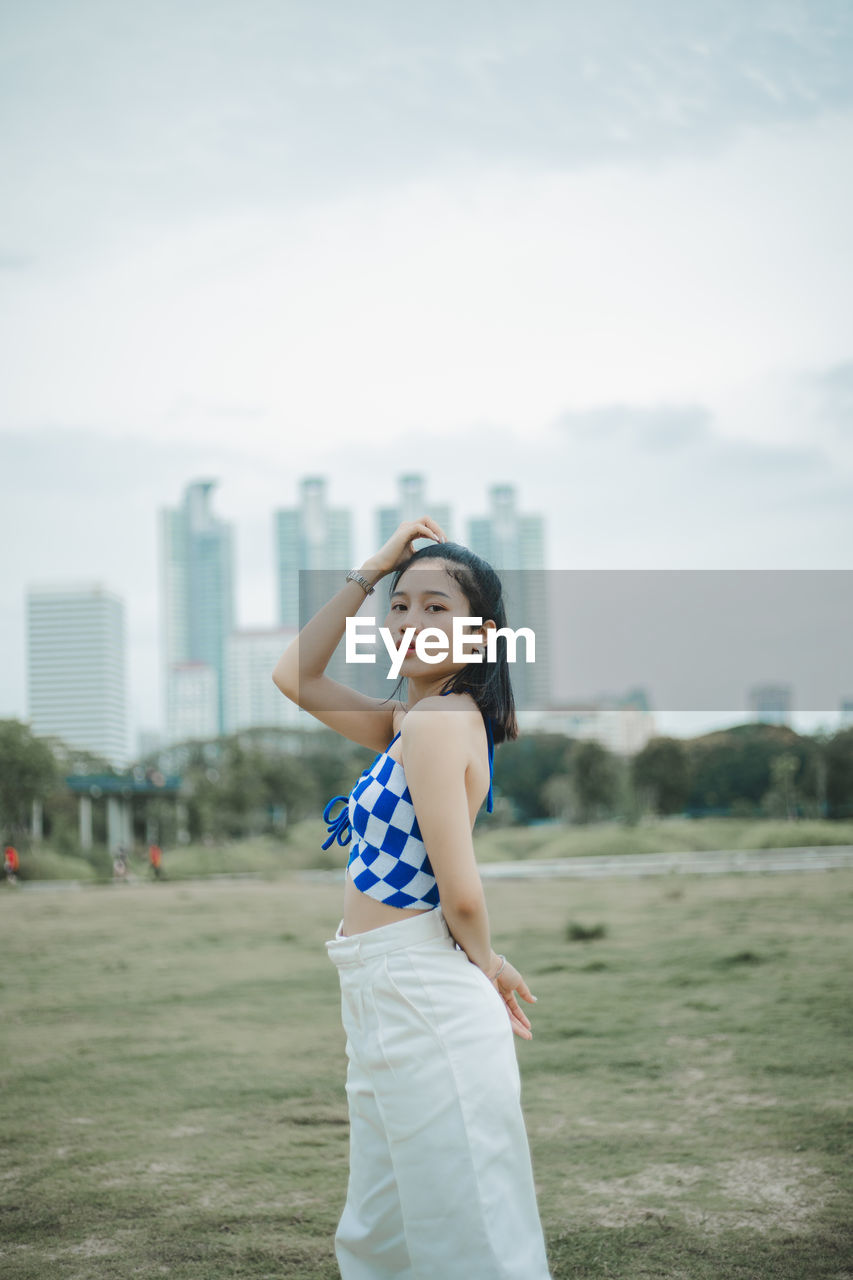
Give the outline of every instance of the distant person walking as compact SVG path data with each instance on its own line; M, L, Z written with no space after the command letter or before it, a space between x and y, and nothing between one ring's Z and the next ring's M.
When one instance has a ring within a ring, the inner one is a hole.
M149 862L155 878L159 880L163 878L162 860L163 858L162 849L156 843L152 843L149 847Z
M427 517L401 523L393 535L305 625L277 663L272 679L286 696L343 736L379 752L347 796L333 796L325 810L331 842L350 846L341 925L325 946L338 971L347 1041L350 1161L347 1197L334 1240L342 1280L550 1280L520 1097L521 1083L513 1035L531 1039L530 1021L517 1000L535 1000L517 968L491 948L488 914L471 832L484 798L492 811L493 744L518 736L505 637L497 639L496 661L486 661L486 633L507 625L501 581L493 569L467 548L448 541L438 524ZM384 575L392 573L390 611L383 622L402 657L401 679L408 679L408 702L370 697L332 680L324 671L359 607ZM465 647L478 646L480 656L453 660L453 622L468 618ZM440 638L448 644L438 661L426 662L415 649L415 637L426 631L433 659ZM413 552L413 541L424 536L434 542Z
M7 882L13 884L17 882L17 878L20 868L20 860L17 850L10 844L4 849L4 871Z

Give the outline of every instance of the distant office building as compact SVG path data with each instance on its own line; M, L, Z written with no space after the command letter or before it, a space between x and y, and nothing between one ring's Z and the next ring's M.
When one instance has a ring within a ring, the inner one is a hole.
M774 724L790 725L791 718L792 691L790 686L769 683L753 686L749 691L749 708L754 720Z
M551 671L551 646L544 545L544 520L540 514L521 514L517 509L515 487L510 485L492 485L489 490L489 514L469 520L469 546L492 566L502 578L508 625L514 629L527 627L535 633L535 662L529 665L525 660L525 641L519 640L516 661L512 668L512 682L518 710L543 710L549 705L552 686Z
M172 664L168 672L169 685L168 698L167 741L172 744L194 740L208 740L218 737L223 731L219 716L219 677L217 671L207 663L195 661Z
M853 726L853 697L848 698L843 698L840 703L840 727L845 728Z
M38 736L57 736L69 745L95 752L119 767L127 763L127 708L124 604L120 597L99 584L77 585L32 586L27 592L28 703L31 730Z
M223 731L225 712L224 666L226 638L234 626L233 536L231 526L214 515L211 508L211 492L217 482L206 479L187 485L180 507L161 510L161 589L166 705L166 718L171 736L184 721L188 705L193 702L204 681L197 671L195 685L185 669L188 664L205 664L215 675L216 734ZM206 712L202 715L200 701L197 712L207 724Z
M544 539L544 524L542 515L523 515L517 511L515 486L503 484L490 486L489 492L489 508L487 516L474 518L469 521L469 536L472 549L495 567L505 570L540 570L545 568Z
M141 760L154 755L165 745L164 735L158 730L148 728L144 729L140 728L137 733L136 750L136 759Z
M275 514L275 538L278 597L278 618L280 626L300 628L332 593L326 591L331 576L327 573L318 573L315 579L311 575L317 571L340 571L342 576L350 568L355 567L352 562L351 512L347 509L329 507L326 493L326 481L323 477L311 476L302 479L299 486L299 503L297 507L280 509Z
M424 475L417 473L406 473L398 476L396 504L376 509L375 549L385 544L403 521L418 520L426 514L437 522L449 539L453 541L453 520L450 505L433 501L428 497ZM398 682L388 678L389 659L383 644L377 638L376 663L359 665L347 673L346 680L349 685L370 696L384 698L389 697ZM375 594L370 596L359 612L362 617L373 616L377 617L377 626L383 625L389 608L388 596L392 580L390 574L377 585ZM420 537L413 540L414 549L419 550L433 542L430 538ZM396 697L405 696L405 684Z
M299 481L299 506L277 510L275 514L275 536L279 626L299 630L344 584L346 571L355 566L352 558L351 513L348 509L332 507L328 505L326 479L319 476L308 476ZM332 656L326 670L330 677L343 683L352 683L345 662L344 648L342 644ZM272 693L276 691L269 680Z
M238 630L230 634L227 647L227 732L234 733L245 729L271 727L316 727L318 722L281 693L272 680L272 673L280 657L297 633L296 627L271 629Z
M452 518L450 505L428 501L424 476L418 473L407 473L398 477L398 492L396 505L380 508L377 513L377 547L384 545L403 520L419 520L423 515L428 515L437 522L446 534L449 540L453 540ZM428 544L432 539L415 539L415 551Z
M585 703L554 705L543 711L521 711L518 716L520 728L524 731L558 732L575 739L594 740L618 755L629 756L642 749L656 733L655 721L643 691L634 691L624 696L600 697Z

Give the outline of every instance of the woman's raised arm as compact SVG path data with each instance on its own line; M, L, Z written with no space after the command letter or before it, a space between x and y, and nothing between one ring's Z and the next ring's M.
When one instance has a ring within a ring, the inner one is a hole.
M350 579L305 624L281 656L272 673L273 682L286 697L343 736L378 752L385 748L392 733L393 707L387 700L370 697L325 675L326 668L345 632L347 619L355 615L367 597L360 584ZM393 569L411 550L414 540L424 536L444 541L444 530L427 516L420 521L404 521L375 556L364 562L359 572L373 585Z

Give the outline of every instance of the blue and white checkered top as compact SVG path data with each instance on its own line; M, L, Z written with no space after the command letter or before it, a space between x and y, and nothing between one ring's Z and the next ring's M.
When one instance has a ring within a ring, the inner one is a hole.
M398 731L385 751L377 755L373 763L358 779L349 796L335 796L328 802L323 815L331 834L321 847L328 848L335 839L343 846L353 841L347 870L357 888L368 896L398 908L433 909L439 905L438 887L418 824L402 764L388 756L388 752L399 735ZM494 746L490 720L486 716L490 778L486 812L493 811L492 779ZM331 820L331 808L339 800L346 802L337 817Z

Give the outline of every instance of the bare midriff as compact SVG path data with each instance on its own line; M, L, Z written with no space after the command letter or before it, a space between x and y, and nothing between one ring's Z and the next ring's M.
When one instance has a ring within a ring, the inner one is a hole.
M406 918L424 914L424 909L396 908L372 898L360 891L347 873L345 881L343 921L343 931L346 936L364 932L384 926Z

